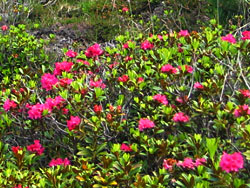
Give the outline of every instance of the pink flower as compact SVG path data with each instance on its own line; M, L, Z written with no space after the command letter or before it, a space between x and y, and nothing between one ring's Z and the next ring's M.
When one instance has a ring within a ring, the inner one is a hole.
M30 188L27 186L28 187L23 187L21 184L17 184L19 185L11 188Z
M102 106L100 105L94 105L94 112L98 114L100 114L102 110Z
M1 28L3 32L4 31L8 30L8 26L7 25L3 25Z
M234 112L235 117L245 116L246 115L250 115L250 110L248 105L244 104L245 105L239 105L237 110L236 108Z
M143 82L144 82L144 78L143 77L139 77L137 80L138 85L139 84Z
M226 36L222 36L221 39L221 40L226 41L233 44L236 43L236 40L232 34L227 34Z
M172 171L173 167L177 162L175 159L169 158L168 159L164 159L163 166L166 170Z
M247 98L250 98L250 91L246 89L244 89L240 90L242 89L239 90L242 95Z
M128 12L130 10L126 7L123 7L122 10L122 12Z
M126 62L130 61L134 58L130 56L126 56L124 60Z
M4 103L3 107L6 112L10 110L12 108L16 108L17 106L17 105L14 101L7 99Z
M189 102L188 101L188 96L184 95L186 96L181 96L176 98L176 101L182 104Z
M85 61L81 59L77 59L76 62L81 63L88 66L91 64L87 61Z
M122 77L118 77L118 81L123 82L127 82L129 79L128 75L123 75Z
M145 40L145 41L141 43L141 49L145 50L152 49L154 46L155 45L151 43L147 40Z
M71 115L70 120L67 120L67 124L69 131L73 130L74 129L80 124L81 120L78 116L72 116Z
M36 154L37 155L42 155L42 154L44 151L44 149L40 143L40 141L38 140L34 140L34 144L27 146L27 150L31 152Z
M59 82L62 87L66 87L66 86L71 84L73 80L68 78L63 78L59 80Z
M19 146L15 146L17 147L13 146L12 148L12 152L16 154L17 154L19 150L23 150L24 149Z
M189 36L189 34L188 30L182 30L177 34L180 36L185 36L183 37Z
M97 44L95 44L91 46L86 50L85 54L88 58L92 57L96 57L102 55L103 54L103 50L101 50L100 45L96 43Z
M96 81L90 80L90 86L93 87L99 87L103 89L107 87L106 86L102 81L100 78L98 81Z
M176 122L188 122L189 120L189 116L184 114L183 112L178 112L180 113L176 113L173 117L173 121Z
M225 152L224 151L220 161L220 165L221 169L227 172L227 173L232 172L238 172L239 169L243 168L244 162L243 157L240 152L236 152L232 154L228 154Z
M123 48L126 49L130 48L129 47L129 43L134 43L131 41L127 41L127 42L123 44Z
M71 58L73 58L77 56L77 52L71 51L73 50L68 50L65 55Z
M142 130L147 129L155 127L155 126L154 122L146 118L141 118L139 121L139 126L138 126L140 131L144 131Z
M41 78L41 82L43 90L44 89L46 89L46 91L52 90L53 86L57 84L58 83L58 79L55 77L56 76L48 73L45 73Z
M114 62L113 64L108 65L110 69L113 69L116 65L120 64L118 62Z
M125 145L127 144L123 143L120 148L120 150L124 151L125 152L129 152L133 151L130 145Z
M194 169L195 168L195 164L191 158L185 158L183 162L179 161L177 164L177 166L184 168L190 169Z
M197 158L195 161L194 166L197 167L203 165L205 162L206 164L206 159L204 158Z
M70 72L73 65L73 64L74 63L65 61L63 62L59 62L55 63L55 66L54 75L61 75L63 71L68 72Z
M64 101L66 100L64 99L60 96L55 97L54 99L50 98L47 98L45 103L44 104L44 108L49 110L50 112L54 109L52 108L56 108L58 109L62 106Z
M29 108L30 108L28 112L29 118L34 119L40 119L42 118L42 114L44 109L44 105L42 104L37 103L36 105L29 106ZM49 111L49 108L48 109Z
M186 65L184 65L184 72L192 73L193 71L193 70L192 66ZM181 72L182 71L182 67L180 66L178 66L178 68Z
M200 90L204 89L204 87L201 83L197 82L194 84L194 88L196 89L200 89Z
M172 66L173 65L167 64L163 66L162 66L161 70L162 72L166 72L172 74L176 74L177 73L177 69Z
M169 104L168 103L168 101L165 95L158 94L154 96L153 95L153 99L159 102L160 103L164 104L165 105Z
M59 158L55 159L52 159L50 163L49 164L50 168L51 167L59 165L63 165L66 166L70 165L70 161L66 158L65 159Z
M68 115L69 109L65 108L64 108L62 109L62 113L66 115L67 113Z
M159 40L163 40L163 39L162 35L157 35L157 37Z
M250 40L250 31L245 31L243 33L242 31L243 38L242 36L242 40Z

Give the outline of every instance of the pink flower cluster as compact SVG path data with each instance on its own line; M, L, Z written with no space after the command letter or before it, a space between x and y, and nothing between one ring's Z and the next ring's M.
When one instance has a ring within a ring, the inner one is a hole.
M129 43L134 43L131 41L127 41L127 42L123 44L123 48L126 49L130 48L129 47Z
M120 77L118 77L118 81L121 82L127 82L129 79L128 75L123 75Z
M24 149L19 146L13 146L12 148L12 152L15 154L19 153L17 152Z
M176 165L183 168L192 169L196 169L194 168L204 164L205 162L206 164L206 159L204 158L197 158L195 161L195 163L192 158L185 158L184 161L179 161Z
M222 36L221 39L222 41L226 41L230 43L235 44L236 42L236 40L232 34L227 34L226 36Z
M196 89L203 90L204 88L204 87L201 83L197 82L194 84L194 88Z
M242 89L239 90L242 95L247 98L250 98L250 91L246 89L244 89L240 90Z
M90 80L90 86L93 87L99 87L103 89L107 87L106 86L103 82L102 79L100 79L97 81Z
M95 57L99 56L103 54L103 50L101 50L100 45L96 43L97 44L95 44L91 46L86 50L85 54L88 58Z
M44 149L40 143L40 141L38 140L34 140L34 144L27 146L27 150L31 152L36 154L37 155L42 155L42 154L44 151Z
M220 165L221 169L227 172L227 173L232 172L238 172L239 169L243 168L244 162L243 156L242 156L240 152L236 152L232 154L229 154L225 152L224 151L220 161Z
M19 184L16 186L11 188L30 188L28 186L24 187L20 184Z
M6 112L13 108L16 108L17 106L17 105L14 101L7 99L4 103L3 107Z
M174 114L173 119L174 122L188 122L189 120L189 116L184 114L183 112L179 112L179 113Z
M91 64L87 61L85 61L81 59L77 59L76 62L81 63L88 66Z
M178 34L179 36L183 36L184 37L189 36L189 34L188 30L181 30Z
M239 105L237 110L236 108L234 111L235 118L236 117L245 116L246 115L250 115L250 110L248 105L244 104L245 105Z
M245 31L243 33L242 31L243 38L242 36L242 40L250 40L250 31Z
M4 31L8 30L8 26L7 25L3 25L1 28L3 32Z
M65 62L59 62L55 63L54 75L61 75L63 71L68 72L70 72L72 67L74 64L71 62L63 61Z
M73 58L77 56L77 52L71 51L73 50L68 50L65 55L71 58Z
M65 87L66 87L66 86L71 84L73 80L68 78L63 78L59 80L59 82L60 86Z
M162 65L161 71L164 72L172 74L176 74L177 73L177 69L172 66L173 65L167 64L163 66Z
M183 71L181 66L178 66L178 68L179 70L184 72L191 73L193 72L193 67L188 65L184 65L184 69Z
M151 43L147 40L145 40L145 41L141 43L141 49L145 50L152 49L154 46L155 45Z
M42 118L42 114L44 110L47 110L48 112L52 112L53 109L58 109L63 106L63 102L66 101L60 96L58 96L53 99L51 98L47 98L45 103L43 104L38 103L34 105L32 105L26 104L27 108L29 108L28 112L29 118L34 119L40 119Z
M131 147L131 145L126 145L128 144L123 143L120 148L120 150L124 151L125 152L129 152L133 151Z
M67 120L67 126L69 130L70 131L74 129L80 124L81 120L78 116L70 116L70 120Z
M138 127L140 131L144 131L143 130L155 127L155 126L154 122L146 118L141 118L139 121L139 126Z
M50 73L46 73L41 77L41 81L42 87L44 90L45 88L47 92L48 91L52 90L53 86L55 86L58 82L58 80L55 75L49 74Z
M59 158L55 159L52 159L49 164L50 168L51 167L59 165L63 165L66 166L70 165L70 161L66 158L65 159Z
M94 105L94 111L96 114L100 114L102 110L102 106L100 105Z
M155 95L153 97L154 100L158 101L158 102L163 104L166 105L168 104L168 101L165 95L159 94Z

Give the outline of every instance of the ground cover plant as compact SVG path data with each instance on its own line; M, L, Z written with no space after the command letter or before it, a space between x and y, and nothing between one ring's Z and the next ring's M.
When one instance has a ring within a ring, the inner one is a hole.
M2 78L0 96L1 111L0 124L0 183L1 187L142 187L235 187L240 188L249 186L250 132L249 118L250 112L249 59L250 31L243 31L237 36L232 33L222 34L222 27L211 19L209 27L203 27L201 32L183 30L170 32L163 32L157 35L150 34L149 36L138 33L132 37L129 33L116 37L116 45L112 47L104 47L94 42L86 50L80 51L64 49L64 56L61 60L27 76L17 70L10 83L7 74ZM1 37L9 35L10 30L3 26Z

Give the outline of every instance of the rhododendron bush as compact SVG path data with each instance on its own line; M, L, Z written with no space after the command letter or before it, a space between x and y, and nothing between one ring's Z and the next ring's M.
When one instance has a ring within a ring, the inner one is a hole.
M211 27L205 28L200 32L190 32L186 30L170 33L164 32L158 35L144 36L140 34L134 37L127 35L117 37L115 47L104 47L99 44L93 44L84 51L67 50L62 60L43 70L42 75L38 74L28 78L17 74L11 85L4 80L1 84L1 103L0 182L0 186L21 187L175 187L246 187L250 184L249 180L250 168L249 164L250 140L249 109L250 97L249 74L250 50L249 31L244 31L241 36L232 33L223 35L220 27L211 21Z

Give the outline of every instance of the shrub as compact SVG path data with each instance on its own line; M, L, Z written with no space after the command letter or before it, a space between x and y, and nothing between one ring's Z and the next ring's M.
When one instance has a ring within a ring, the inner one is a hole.
M249 116L249 98L248 93L250 89L248 84L249 60L249 39L243 40L239 37L229 35L230 39L235 38L235 42L222 37L222 27L218 25L212 19L210 27L204 28L200 33L184 31L169 33L161 33L161 37L156 35L145 36L139 33L134 39L130 35L116 37L117 44L114 48L108 47L104 48L97 44L90 46L85 52L74 53L70 51L65 52L65 57L51 69L47 69L41 77L42 81L38 83L34 81L22 84L23 92L20 91L18 81L13 84L13 89L7 89L1 92L2 104L9 108L2 109L1 124L2 149L1 158L1 168L6 170L0 171L1 178L0 185L7 185L15 186L21 183L25 186L36 187L63 187L67 186L76 187L215 187L244 187L249 186L249 142L250 128L248 124ZM229 166L226 161L231 161L232 165L241 162L236 166ZM233 158L233 152L237 152L237 158ZM13 151L10 151L10 146L14 146ZM19 176L17 172L25 175ZM40 151L38 156L36 150ZM4 160L8 157L9 161Z

